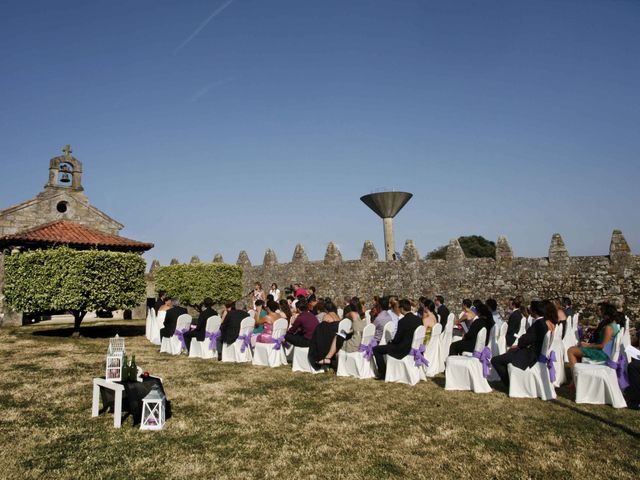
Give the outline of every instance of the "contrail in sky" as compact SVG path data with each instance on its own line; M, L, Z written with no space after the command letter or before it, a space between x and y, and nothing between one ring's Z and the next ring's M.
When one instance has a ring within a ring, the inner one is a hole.
M212 20L226 9L230 5L236 0L227 0L219 7L196 28L173 52L176 53L182 49L196 37L208 24Z
M191 98L191 102L195 102L205 95L211 90L216 87L226 84L234 80L234 77L228 77L223 79L215 81L207 85L195 93Z

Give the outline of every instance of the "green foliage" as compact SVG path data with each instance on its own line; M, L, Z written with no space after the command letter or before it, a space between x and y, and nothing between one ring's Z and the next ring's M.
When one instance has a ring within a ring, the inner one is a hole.
M496 247L494 242L486 239L483 236L475 235L469 236L462 236L458 238L461 247L467 258L495 258ZM426 257L428 259L446 259L446 254L447 246L445 245L431 251Z
M5 281L4 294L9 305L19 311L32 313L50 311L86 312L101 309L123 309L136 307L144 298L146 286L145 277L145 260L137 254L91 250L76 250L64 247L50 249L29 251L5 256Z
M241 297L242 273L242 268L236 265L214 263L183 264L160 267L155 272L156 291L166 291L171 297L179 297L182 304L198 308L205 297L211 297L215 303L221 303L230 300L236 300Z

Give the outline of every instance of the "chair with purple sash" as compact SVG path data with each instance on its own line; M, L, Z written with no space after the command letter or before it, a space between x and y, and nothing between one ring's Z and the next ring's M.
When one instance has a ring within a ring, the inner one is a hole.
M176 328L173 335L169 338L165 337L161 338L161 344L160 353L168 353L172 355L180 355L183 349L186 350L186 345L183 336L190 328L192 317L188 314L181 314L176 321Z
M389 355L386 356L387 366L385 378L385 382L395 382L415 385L421 380L426 380L425 368L429 365L424 356L425 349L424 340L426 330L424 326L420 325L415 330L409 354L401 359L397 359Z
M440 350L441 354L438 360L439 360L436 371L436 374L441 373L445 371L445 364L446 360L453 338L453 329L455 321L455 315L452 313L450 313L447 319L446 325L440 337Z
M488 383L487 379L491 369L491 349L485 345L487 336L487 328L481 328L477 334L474 352L466 352L462 355L451 355L447 357L445 375L445 390L472 390L476 393L487 393L491 392L491 388Z
M315 369L311 364L308 357L309 355L309 348L305 347L293 346L292 365L292 372L302 372L316 374L325 372L325 369ZM352 331L352 321L346 317L338 323L338 334L346 335Z
M199 341L195 338L193 338L190 345L189 356L191 358L195 358L210 359L217 358L217 338L221 335L220 328L222 320L218 315L213 315L207 319L205 330L205 337L203 341Z
M628 380L626 372L626 357L621 348L624 332L622 328L611 342L609 360L601 363L579 363L574 366L573 376L576 389L576 403L601 404L609 404L616 408L626 408L627 405L622 392L628 385Z
M552 332L548 330L543 341L540 356L535 364L525 370L520 369L511 364L508 365L508 370L510 382L509 391L509 396L513 398L539 398L543 400L551 400L556 398L556 393L553 384L556 380L557 369L556 362L556 354L553 348L553 343Z
M342 350L338 351L338 365L336 375L342 377L347 377L349 376L361 379L375 378L375 363L373 357L373 348L379 343L374 339L375 333L375 325L370 323L363 328L361 342L358 351L347 353Z
M493 357L506 353L507 349L506 344L506 336L508 329L508 322L503 322L499 327L495 333L495 335L491 337L490 344ZM486 379L490 382L499 381L500 378L492 365L489 377ZM494 332L495 324L491 331Z
M564 356L566 352L562 337L562 329L566 327L566 323L565 325L556 327L553 338L551 348L553 350L555 357L555 381L553 381L554 387L559 387L567 381L566 377Z
M254 318L249 316L243 319L240 324L239 335L235 342L230 345L223 343L221 360L223 362L244 363L251 362L253 357L251 345L253 330L255 326L255 322Z
M430 339L425 348L424 356L428 363L428 365L425 369L425 375L428 377L433 377L439 373L438 369L441 362L441 358L444 354L441 349L442 344L441 340L442 332L442 325L439 322L432 327Z
M287 365L287 361L285 351L285 343L284 339L288 326L288 320L285 318L280 318L273 323L273 327L271 335L271 343L265 343L257 342L255 346L253 360L253 365L266 366L273 368L278 367L283 365Z

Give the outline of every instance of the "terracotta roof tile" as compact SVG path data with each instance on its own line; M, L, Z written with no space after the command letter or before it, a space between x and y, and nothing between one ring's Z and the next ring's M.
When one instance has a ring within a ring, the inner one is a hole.
M68 220L59 220L13 234L0 237L0 244L5 245L32 244L52 245L87 246L101 248L112 248L120 250L131 250L144 251L153 248L154 244L140 242L116 235L105 233Z

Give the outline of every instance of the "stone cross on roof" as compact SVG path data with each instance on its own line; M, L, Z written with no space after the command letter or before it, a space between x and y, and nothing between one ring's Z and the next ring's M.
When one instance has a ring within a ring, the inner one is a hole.
M67 146L66 144L62 150L62 151L65 155L65 156L69 157L72 152L71 146L68 143Z

